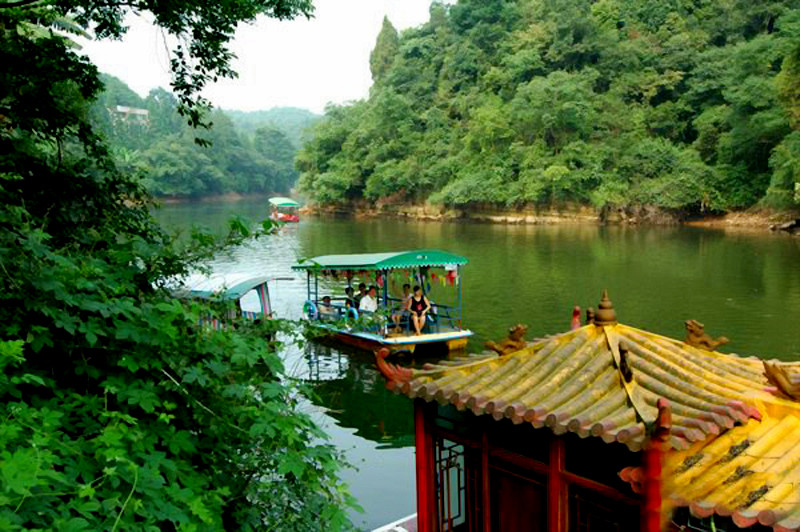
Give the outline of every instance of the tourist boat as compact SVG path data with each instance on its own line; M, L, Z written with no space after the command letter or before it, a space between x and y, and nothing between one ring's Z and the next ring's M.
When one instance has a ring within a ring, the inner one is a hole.
M344 343L368 350L386 347L393 351L414 351L456 350L465 348L472 331L461 327L461 268L469 262L466 258L438 250L408 250L395 252L320 256L301 261L292 269L307 272L307 297L303 309L304 317L317 328ZM432 306L421 334L416 335L407 312L400 311L403 284L421 287ZM360 283L376 286L378 293L378 312L361 312L347 303L346 287L356 287ZM330 304L322 304L325 296L330 297ZM397 316L400 327L395 327L393 316Z
M214 315L201 317L199 325L216 330L223 329L239 320L257 321L272 318L272 309L268 287L268 283L272 281L293 279L264 276L253 276L249 274L228 274L211 276L199 275L191 276L172 289L172 293L178 298L187 300L198 299L210 302L215 311Z
M272 220L284 222L299 222L299 215L298 211L300 204L290 198L282 197L274 197L269 199L271 210L270 217Z

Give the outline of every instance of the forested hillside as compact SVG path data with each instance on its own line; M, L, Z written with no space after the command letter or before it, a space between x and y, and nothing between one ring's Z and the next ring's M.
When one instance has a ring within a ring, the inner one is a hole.
M410 203L425 201L454 206L487 205L501 206L589 204L601 209L647 205L686 212L727 211L756 205L783 208L800 205L800 2L793 0L753 2L749 0L460 0L454 5L432 4L428 23L400 34L385 20L370 61L374 83L368 100L330 108L297 158L301 187L320 203L338 203L362 198Z
M310 112L296 109L283 113L278 108L269 111L280 120L272 121L260 116L247 122L248 127L238 127L225 111L215 110L208 116L214 127L206 131L193 130L178 113L178 101L172 93L161 88L153 89L146 98L141 98L119 79L103 75L104 90L92 108L92 121L107 139L121 168L136 171L141 175L149 191L158 196L199 197L233 192L242 193L287 193L297 180L298 174L293 163L301 130L308 125ZM198 145L194 140L199 137L210 142L208 146ZM135 110L147 110L148 115L136 114ZM236 118L240 120L249 113L237 113ZM131 112L116 106L135 108Z
M237 128L248 134L253 134L257 130L265 126L270 126L284 133L294 146L299 148L302 144L307 130L322 117L306 109L291 107L277 107L266 110L252 111L224 110L225 114L229 116Z

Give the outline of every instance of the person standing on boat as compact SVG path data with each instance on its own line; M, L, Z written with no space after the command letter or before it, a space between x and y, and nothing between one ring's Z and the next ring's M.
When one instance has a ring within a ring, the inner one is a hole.
M370 286L368 293L361 298L359 304L359 310L361 311L376 312L378 307L377 296L377 290L375 286ZM360 284L359 288L362 286Z
M421 335L426 322L426 314L430 311L431 307L430 303L426 296L422 292L420 286L414 286L413 290L413 294L409 302L409 308L412 321L416 334Z

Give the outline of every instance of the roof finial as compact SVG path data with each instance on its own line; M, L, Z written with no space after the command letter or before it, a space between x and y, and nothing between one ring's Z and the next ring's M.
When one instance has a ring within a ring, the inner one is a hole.
M618 323L616 314L613 305L608 296L607 289L604 289L597 311L595 315L594 323L599 326L614 325Z

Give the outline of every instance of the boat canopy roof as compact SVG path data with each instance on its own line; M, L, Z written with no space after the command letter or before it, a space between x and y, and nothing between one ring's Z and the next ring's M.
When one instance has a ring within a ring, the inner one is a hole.
M174 290L174 294L179 297L209 299L213 297L219 297L223 299L238 300L251 290L264 284L272 278L268 276L249 276L245 274L202 276L191 276L179 287Z
M409 250L393 252L337 255L327 255L310 258L292 267L296 270L312 270L316 269L329 270L384 270L400 268L461 266L467 264L468 260L464 257L440 250Z
M284 197L273 197L269 199L269 203L275 206L290 207L299 207L299 203L295 201L290 198Z

